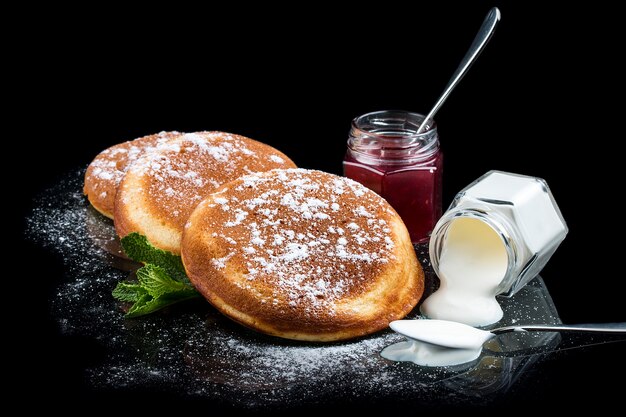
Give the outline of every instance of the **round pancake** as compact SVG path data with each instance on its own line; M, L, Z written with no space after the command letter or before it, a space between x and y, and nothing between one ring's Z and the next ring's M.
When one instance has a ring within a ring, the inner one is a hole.
M117 234L122 237L132 232L137 232L145 236L152 245L176 254L180 254L180 240L184 225L195 206L204 198L223 184L246 174L274 169L295 167L292 161L282 153L272 147L242 136L220 132L197 132L183 135L160 145L136 161L128 170L119 186L116 199L114 220Z
M107 217L113 219L116 191L128 167L142 155L156 146L181 135L179 132L162 132L157 134L145 136L140 138L115 145L103 151L91 162L86 171L83 191L94 208Z
M357 182L328 173L301 169L278 169L268 172L249 175L226 184L199 204L191 215L185 227L181 246L183 263L193 285L218 309L233 320L264 333L290 339L313 341L337 341L365 335L386 328L391 321L401 319L415 307L423 292L424 275L416 256L406 227L394 209L382 198Z

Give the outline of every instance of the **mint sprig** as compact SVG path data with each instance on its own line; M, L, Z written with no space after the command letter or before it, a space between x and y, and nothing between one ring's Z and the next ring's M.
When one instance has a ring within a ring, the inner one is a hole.
M124 282L120 282L113 291L113 296L120 301L131 302L133 304L126 314L127 319L148 314L175 303L189 299L198 297L199 294L191 285L173 280L163 268L152 264L147 264L141 268L137 272L138 283Z
M129 234L121 239L121 245L126 255L132 260L146 264L151 264L159 266L165 270L173 279L184 282L189 282L180 257L172 253L155 247L150 244L145 236L135 232Z
M136 273L138 282L119 282L112 293L113 297L121 301L133 304L126 314L127 319L149 314L172 304L200 296L187 277L180 257L152 246L145 237L137 233L132 233L121 239L121 243L125 253L131 259L145 264Z

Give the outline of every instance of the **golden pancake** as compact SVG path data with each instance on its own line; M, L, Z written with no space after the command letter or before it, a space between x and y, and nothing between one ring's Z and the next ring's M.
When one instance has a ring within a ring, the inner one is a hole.
M337 341L365 335L386 328L391 321L401 319L415 307L423 292L424 276L404 224L396 212L384 199L360 184L349 179L318 171L299 169L278 169L268 172L249 175L226 184L199 204L191 215L185 227L181 247L183 263L193 285L218 309L232 319L258 331L284 338L311 341Z
M162 133L147 136L115 145L103 151L90 163L85 174L84 187L84 193L94 208L107 217L113 219L115 197L117 188L129 166L143 154L156 146L181 135L179 132L160 132Z
M186 134L158 146L153 150L137 160L128 170L119 186L116 199L114 220L117 234L122 237L132 232L137 232L147 237L152 245L176 254L180 253L180 240L184 225L196 205L209 194L225 183L235 179L245 174L268 170L279 167L287 168L295 166L289 158L272 147L242 136L220 132L200 132Z

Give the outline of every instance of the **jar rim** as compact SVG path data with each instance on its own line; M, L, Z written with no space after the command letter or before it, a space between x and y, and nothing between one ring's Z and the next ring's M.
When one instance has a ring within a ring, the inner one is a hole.
M438 262L433 260L439 257L434 255L441 251L446 239L448 229L454 221L463 218L468 218L481 221L495 232L498 236L505 249L507 256L507 269L497 289L497 294L504 294L508 293L515 283L517 277L512 275L516 265L520 249L516 243L515 231L506 226L506 222L500 221L498 214L493 212L487 213L479 209L468 208L464 210L452 213L444 213L433 229L429 246L429 256L435 273L439 276L439 267Z
M434 120L426 131L419 134L416 133L426 116L417 113L401 110L382 110L364 114L352 120L348 146L349 152L358 160L364 163L371 164L383 163L388 164L412 164L426 161L436 155L439 149L439 142L436 124Z
M425 130L419 134L416 133L426 116L418 113L402 110L380 110L363 114L353 119L351 123L353 131L357 132L361 135L374 137L384 141L392 142L396 145L405 141L411 144L417 140L426 138L434 134L437 130L437 124L433 119ZM396 136L389 136L388 132L381 132L371 129L365 128L364 123L369 120L373 125L380 124L381 129L389 128L394 129L389 125L383 124L384 121L393 121L404 122L404 126L409 125L415 129L409 129L405 128L401 130L397 128L394 130L403 134Z

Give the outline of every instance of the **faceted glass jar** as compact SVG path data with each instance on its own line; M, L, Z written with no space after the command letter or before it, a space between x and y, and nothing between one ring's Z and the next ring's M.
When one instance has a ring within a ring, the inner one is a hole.
M406 225L413 243L427 242L434 226L442 212L441 198L443 157L440 147L436 124L432 122L423 133L415 134L424 120L424 115L403 111L379 111L363 115L353 120L343 164L345 176L359 182L385 198L399 214Z
M430 257L435 272L439 275L439 261L445 244L447 231L454 220L464 216L480 220L489 226L498 234L505 248L508 259L506 273L497 289L497 293L509 296L514 294L541 271L567 234L568 228L547 184L543 179L498 171L490 171L469 185L457 194L451 205L435 227L430 242Z

